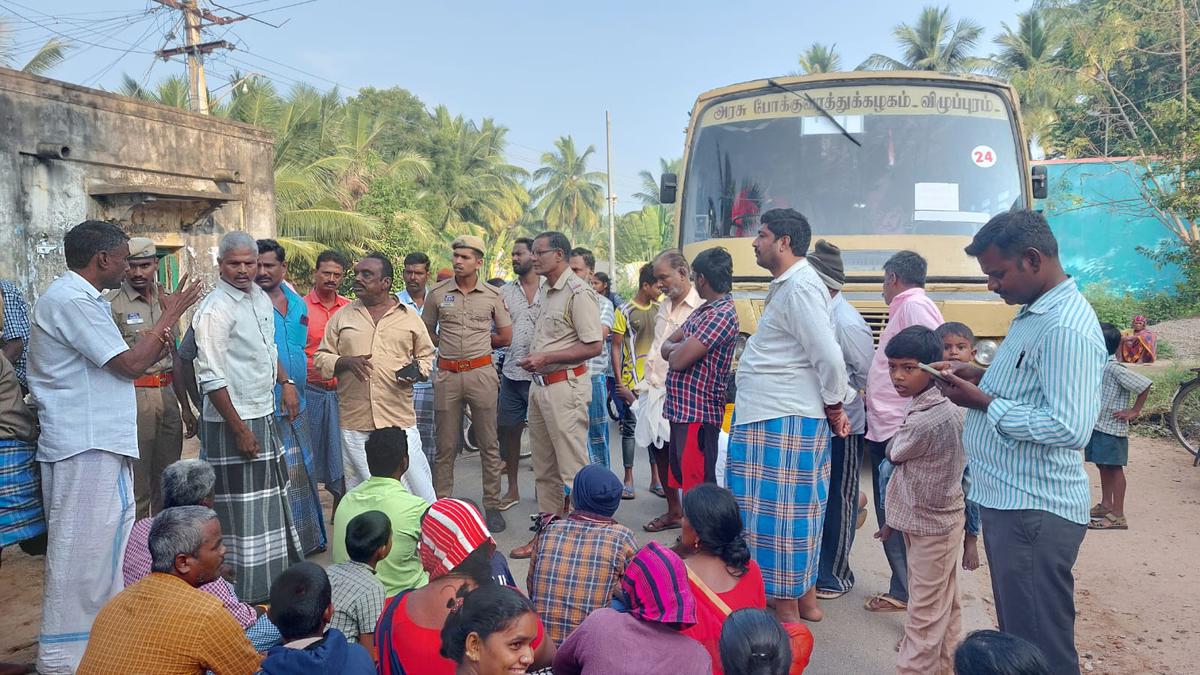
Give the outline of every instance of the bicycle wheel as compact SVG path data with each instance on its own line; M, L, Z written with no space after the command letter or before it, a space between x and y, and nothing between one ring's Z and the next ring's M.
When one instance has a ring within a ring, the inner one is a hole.
M1174 398L1171 411L1171 430L1181 445L1194 456L1200 451L1200 380L1194 380L1181 388Z

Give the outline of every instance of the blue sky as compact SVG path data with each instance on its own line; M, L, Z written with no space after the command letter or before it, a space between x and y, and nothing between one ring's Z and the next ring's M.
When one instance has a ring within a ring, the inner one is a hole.
M322 0L285 8L298 0L218 0L218 4L250 14L280 8L257 15L263 21L286 24L277 29L252 20L208 29L205 38L234 40L242 49L209 60L210 89L218 87L234 69L267 74L283 89L300 80L324 88L340 83L345 94L363 86L408 88L430 106L445 104L452 112L474 118L489 116L509 128L509 156L515 164L532 169L558 136L571 134L579 147L596 146L592 169L604 170L604 110L613 116L613 187L618 196L618 213L633 209L639 169L657 170L659 157L681 156L688 113L698 93L718 86L794 71L798 54L812 42L835 43L846 68L855 66L873 51L896 55L890 31L899 22L912 22L925 2L898 0L793 1L591 2L399 2L392 0ZM182 63L155 61L149 53L160 47L179 14L163 8L143 17L150 0L0 0L0 13L14 24L18 46L52 35L48 27L87 41L52 76L76 83L115 89L123 73L150 82L183 69ZM981 53L988 53L1003 21L1015 26L1015 14L1028 8L1032 0L959 0L949 3L953 19L968 15L986 28ZM231 14L201 0L217 14Z

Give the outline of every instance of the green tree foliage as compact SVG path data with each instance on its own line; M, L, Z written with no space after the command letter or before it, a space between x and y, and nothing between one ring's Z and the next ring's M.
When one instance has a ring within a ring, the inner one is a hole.
M826 45L815 42L801 53L798 59L799 70L797 74L804 75L836 72L841 70L841 63L840 56L836 50L836 45Z
M14 68L33 75L45 75L65 59L67 51L71 48L66 42L58 38L52 38L41 44L35 52L22 64L18 65L18 51L11 27L7 21L0 19L0 67Z
M598 248L601 241L599 224L604 207L604 173L588 170L588 160L596 149L590 144L582 153L578 152L572 136L564 136L555 141L555 151L543 153L540 166L533 174L534 186L529 195L535 202L536 211L549 229L563 231L574 243L577 239L581 245Z
M925 6L914 24L899 24L893 30L893 37L901 51L901 57L895 58L877 53L871 55L857 68L868 70L921 70L951 73L973 72L985 67L986 63L972 54L982 35L983 27L967 17L953 23L948 7Z
M1057 119L1057 111L1074 93L1074 75L1064 67L1060 57L1066 42L1066 32L1058 15L1034 8L1018 14L1015 29L1006 22L1002 24L1002 33L993 40L999 50L992 58L988 73L1011 83L1020 95L1023 118L1026 130L1045 146Z

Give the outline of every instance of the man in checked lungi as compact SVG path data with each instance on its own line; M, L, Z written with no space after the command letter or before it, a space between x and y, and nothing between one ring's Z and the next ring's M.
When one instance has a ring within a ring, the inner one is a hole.
M261 239L257 241L259 251L256 283L269 297L274 307L275 343L279 359L295 381L299 400L299 414L291 420L281 398L283 386L277 384L274 391L276 420L284 446L289 479L288 495L293 517L304 555L326 549L326 537L322 508L312 479L313 464L306 411L306 390L307 358L304 351L307 340L308 313L304 300L283 281L287 271L286 252L275 239Z
M129 238L116 224L86 220L66 233L62 244L68 271L50 284L35 306L28 353L28 383L39 412L41 428L37 450L48 536L37 669L39 673L69 673L75 671L86 647L90 628L100 608L123 588L121 555L133 523L132 460L138 456L135 391L132 382L167 353L177 321L199 296L199 285L182 282L177 292L161 296L162 314L132 347L123 340L101 291L119 287L128 268Z
M13 366L4 355L0 352L0 551L6 546L26 542L45 535L46 529L43 515L37 467L35 461L37 429L37 419L25 404L23 394Z
M257 274L258 245L250 234L234 231L223 236L217 249L220 277L213 291L204 299L192 320L199 354L195 362L196 380L205 399L202 415L202 444L205 458L215 468L216 480L214 509L220 518L228 550L227 559L234 567L236 595L247 604L266 601L273 578L303 557L287 494L288 476L283 443L275 416L274 386L281 385L281 400L290 422L299 415L298 387L279 358L275 340L275 311L269 296L253 282Z
M431 467L436 463L436 433L434 407L433 382L436 376L436 362L429 380L413 382L413 399L417 422L417 428L421 438L422 448ZM403 260L403 271L404 289L396 294L398 301L415 310L418 316L422 316L426 298L428 279L430 275L430 260L424 252L410 252Z
M845 438L851 426L842 405L854 400L833 326L827 289L805 256L812 235L805 216L792 209L775 209L764 214L753 246L757 263L773 276L756 333L749 339L737 370L735 412L728 450L727 481L741 508L751 554L762 570L769 602L781 622L816 621L823 617L814 592L830 472L830 433Z

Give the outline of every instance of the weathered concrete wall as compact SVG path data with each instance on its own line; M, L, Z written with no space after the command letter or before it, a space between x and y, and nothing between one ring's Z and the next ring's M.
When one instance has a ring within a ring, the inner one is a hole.
M243 229L258 237L274 236L273 138L266 130L0 68L0 277L15 280L32 302L65 267L61 239L67 229L88 218L119 222L131 236L148 236L177 257L181 273L190 271L210 282L215 279L215 248L221 233ZM35 157L40 142L70 148L67 159Z

